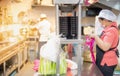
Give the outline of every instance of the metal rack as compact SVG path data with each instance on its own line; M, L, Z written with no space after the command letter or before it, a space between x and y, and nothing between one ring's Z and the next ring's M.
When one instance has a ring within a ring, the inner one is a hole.
M74 13L72 17L77 17L77 21L75 20L73 21L76 21L77 25L76 33L77 31L76 35L77 34L76 38L72 38L68 39L70 38L61 39L61 44L70 44L68 43L72 44L75 43L79 44L78 47L77 53L78 53L76 60L77 58L78 69L78 73L79 71L78 76L80 76L81 72L80 74L81 70L81 58L79 57L83 56L81 54L81 44L80 46L81 40L80 41L81 37L81 9L82 11L81 6L83 2L83 0L54 0L54 2L56 10L56 33L58 36L61 32L60 25L61 27L60 22L60 16L63 17L65 17L60 14L62 13L69 12ZM55 75L59 76L59 57L58 55L57 64L56 70L57 74ZM69 27L67 30L69 31ZM73 26L72 24L71 26Z
M37 36L29 36L28 39L28 60L31 62L33 62L36 57L36 56L38 49L38 41L39 37Z

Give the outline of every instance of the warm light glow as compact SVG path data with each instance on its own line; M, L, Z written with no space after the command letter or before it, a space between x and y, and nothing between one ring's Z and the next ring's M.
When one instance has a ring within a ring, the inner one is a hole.
M88 3L92 4L98 2L100 0L88 0Z
M17 24L13 24L15 25L12 25L8 28L13 31L13 36L17 36L20 35L20 31L19 31L22 26L23 25Z
M10 37L9 40L9 42L15 42L19 40L15 37Z

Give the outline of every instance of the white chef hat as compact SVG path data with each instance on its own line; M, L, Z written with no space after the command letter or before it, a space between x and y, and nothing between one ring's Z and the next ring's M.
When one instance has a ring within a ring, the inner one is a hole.
M104 10L101 10L98 16L98 18L103 18L111 21L115 21L117 18L117 16L111 11L107 9L102 9Z
M47 17L46 14L42 14L44 13L40 14L40 18L46 18Z

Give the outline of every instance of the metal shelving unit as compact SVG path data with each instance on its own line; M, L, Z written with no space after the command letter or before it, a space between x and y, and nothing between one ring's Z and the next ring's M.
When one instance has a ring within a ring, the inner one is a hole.
M39 36L29 36L28 39L28 61L33 62L34 60L34 58L35 60L37 56L36 56L38 49L38 44Z
M82 61L80 57L82 57L81 52L81 43L80 45L81 41L81 13L82 7L81 9L83 1L84 0L54 0L54 2L56 10L56 34L58 35L62 33L63 33L64 36L64 32L66 34L70 34L68 35L72 34L73 31L76 35L75 34L75 38L73 37L67 37L67 35L65 35L66 38L65 39L61 39L61 44L72 44L76 43L75 44L77 43L78 44L77 53L77 57L76 55L77 59L76 57L77 61L76 59L78 66L78 72L80 72L76 75L80 76L81 72L81 61ZM59 57L58 55L56 71L58 73L55 75L59 76ZM73 13L73 15L69 17L66 15L64 14L66 13ZM67 20L62 20L65 19ZM61 19L62 18L64 19ZM76 28L73 28L74 27Z

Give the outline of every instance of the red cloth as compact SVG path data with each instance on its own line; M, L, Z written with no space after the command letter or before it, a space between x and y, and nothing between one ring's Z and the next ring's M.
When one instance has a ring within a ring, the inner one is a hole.
M95 39L93 38L88 37L90 36L86 36L86 39L85 46L86 44L89 48L90 46L90 50L92 61L95 65L95 58L93 50L94 44Z
M37 59L34 61L34 65L33 70L35 70L37 73L39 66L39 62L41 61Z
M72 44L68 44L68 49L67 47L68 51L69 59L72 59L72 55L73 57L72 53L73 45Z

